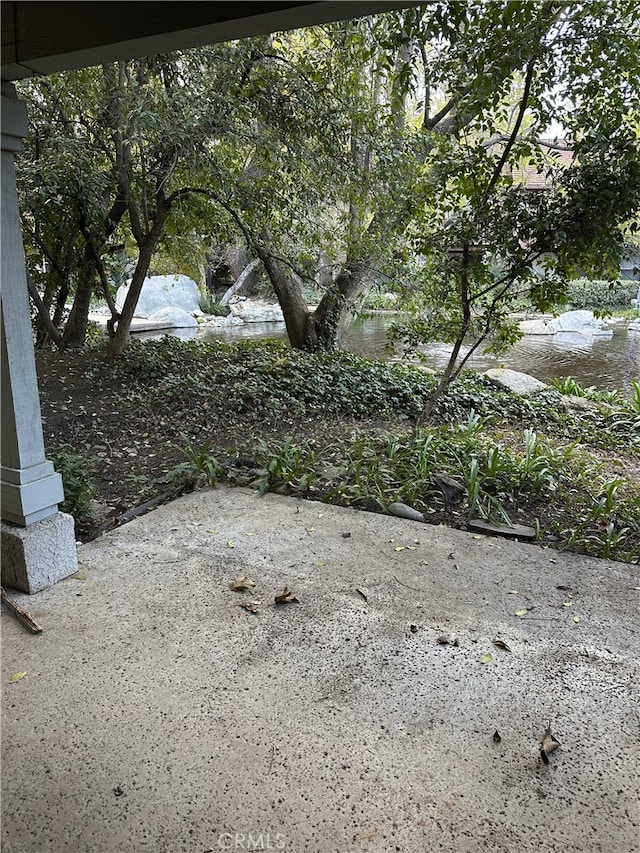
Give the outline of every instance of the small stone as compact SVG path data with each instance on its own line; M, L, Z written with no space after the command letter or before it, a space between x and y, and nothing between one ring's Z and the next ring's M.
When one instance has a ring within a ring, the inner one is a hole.
M536 539L536 530L531 527L517 524L511 525L492 523L476 519L468 522L467 526L469 530L490 535L496 535L508 538L514 538L531 541Z
M442 492L446 503L459 501L466 491L465 486L458 481L446 474L439 474L435 476L435 484Z
M390 513L394 516L420 522L424 522L424 515L406 504L399 502L394 502L388 508Z

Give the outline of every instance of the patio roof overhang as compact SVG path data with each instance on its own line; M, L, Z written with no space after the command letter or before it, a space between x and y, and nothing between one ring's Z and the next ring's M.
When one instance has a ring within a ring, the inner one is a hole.
M10 2L2 1L2 81L9 81L89 66L120 59L128 59L334 21L351 19L420 4L404 0L350 0L344 2L213 2L39 2L28 0Z

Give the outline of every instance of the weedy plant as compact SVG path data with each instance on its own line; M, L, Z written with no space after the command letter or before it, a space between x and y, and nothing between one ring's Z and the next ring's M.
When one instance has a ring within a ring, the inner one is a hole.
M315 450L313 442L305 442L299 446L295 445L291 439L287 438L284 442L276 448L271 448L262 440L258 442L253 451L258 460L263 467L263 472L259 478L258 491L262 495L267 492L286 487L299 494L307 495L317 477L318 457Z
M63 444L49 454L56 470L62 476L65 498L64 502L60 506L61 510L70 514L78 521L83 521L89 517L91 505L98 493L97 485L95 479L95 467L93 461L87 456L80 453L70 444Z
M224 475L225 470L212 451L211 441L206 442L200 447L195 446L191 439L184 437L185 442L183 446L178 448L186 457L186 461L177 465L171 473L171 478L175 483L187 488L191 488L201 485L215 486Z

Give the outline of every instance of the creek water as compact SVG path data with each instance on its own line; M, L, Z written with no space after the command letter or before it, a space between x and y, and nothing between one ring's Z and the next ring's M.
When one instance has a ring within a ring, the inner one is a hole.
M570 333L563 333L552 336L525 336L506 353L498 357L477 351L467 363L467 368L480 371L499 366L530 374L542 381L549 382L554 378L572 377L585 387L594 387L600 390L621 390L627 397L632 391L631 381L640 382L640 332L629 332L624 324L614 327L612 338L596 338ZM385 351L388 328L395 317L381 314L357 320L344 339L343 348L366 357L399 360L398 356ZM251 338L273 338L288 340L283 323L253 323L240 326L198 329L198 337L220 339L228 342ZM424 364L436 370L444 368L452 348L444 343L435 343L423 347Z

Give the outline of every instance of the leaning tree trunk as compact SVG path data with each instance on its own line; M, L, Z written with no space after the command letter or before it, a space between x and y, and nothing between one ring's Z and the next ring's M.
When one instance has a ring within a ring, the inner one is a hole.
M247 269L254 261L253 257L243 245L228 245L224 253L225 261L235 282L247 271ZM258 278L257 265L252 267L242 286L249 296L255 290Z
M260 259L256 258L247 264L247 265L238 276L234 283L224 294L220 299L221 305L226 305L230 302L231 297L240 292L243 288L250 286L248 283L255 275L256 270L260 263Z
M130 327L144 282L151 262L155 242L147 239L140 249L137 263L127 295L114 331L110 340L108 354L112 358L122 354L130 341Z
M260 252L260 257L276 294L284 316L285 324L291 347L295 349L315 349L313 345L309 346L310 320L310 312L302 291L299 280L286 270L283 264L266 252Z
M60 346L61 350L82 348L85 344L87 327L95 276L95 267L90 257L85 252L85 258L81 266L72 307L65 328Z

